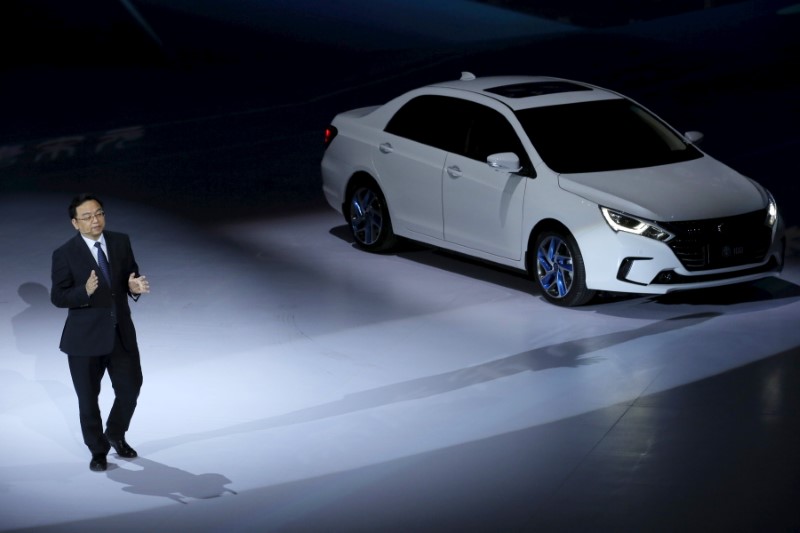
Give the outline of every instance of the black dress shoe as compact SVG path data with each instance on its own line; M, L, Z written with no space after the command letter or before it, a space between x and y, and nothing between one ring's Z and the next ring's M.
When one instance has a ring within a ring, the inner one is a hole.
M114 439L110 437L106 433L106 437L109 443L115 450L119 457L126 458L136 458L138 455L136 451L128 445L124 438Z
M106 454L101 454L93 454L89 466L90 470L98 472L107 471L107 461Z

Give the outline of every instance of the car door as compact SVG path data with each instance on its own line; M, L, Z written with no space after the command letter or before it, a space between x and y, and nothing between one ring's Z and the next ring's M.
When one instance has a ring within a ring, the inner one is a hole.
M455 145L463 146L466 121L462 118L454 115L448 97L436 95L423 95L412 99L400 108L387 124L372 161L378 173L389 207L396 233L415 232L443 240L442 192L442 174L448 151Z
M494 255L515 260L521 259L523 201L527 179L524 175L530 168L524 149L513 127L501 113L488 107L472 102L462 101L463 115L470 117L464 149L449 153L446 160L443 187L444 236L446 241ZM503 152L514 152L519 158L524 168L518 173L498 170L488 166L487 159L489 155Z

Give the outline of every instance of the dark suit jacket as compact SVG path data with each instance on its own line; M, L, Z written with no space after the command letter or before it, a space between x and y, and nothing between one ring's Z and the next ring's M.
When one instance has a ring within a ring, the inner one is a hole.
M79 233L53 252L51 277L52 281L51 300L55 306L69 309L60 344L61 351L75 356L100 356L109 354L113 351L117 326L126 351L138 353L135 328L131 319L128 297L138 300L138 295L129 294L128 278L131 273L139 274L128 236L122 233L104 231L112 279L111 286L106 282L92 253ZM99 278L99 286L90 298L87 294L85 285L93 269Z

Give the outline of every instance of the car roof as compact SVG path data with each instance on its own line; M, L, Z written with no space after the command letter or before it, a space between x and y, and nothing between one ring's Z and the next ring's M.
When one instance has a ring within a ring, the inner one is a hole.
M479 94L502 102L509 107L515 110L568 103L623 98L618 93L586 83L560 78L545 76L499 76L477 77L469 72L463 72L461 78L457 80L436 83L428 86L462 92Z

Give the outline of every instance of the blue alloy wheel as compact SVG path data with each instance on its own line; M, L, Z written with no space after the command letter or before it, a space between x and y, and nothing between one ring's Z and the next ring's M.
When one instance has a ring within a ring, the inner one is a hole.
M585 274L583 260L577 245L572 237L567 232L563 235L556 231L547 231L538 237L536 247L536 278L545 298L552 303L564 306L577 306L587 303L594 295L594 291L587 289L585 283Z
M573 283L573 260L569 248L565 242L557 237L551 236L544 240L540 245L537 252L537 273L540 285L545 292L552 297L560 299L565 297L569 292Z

